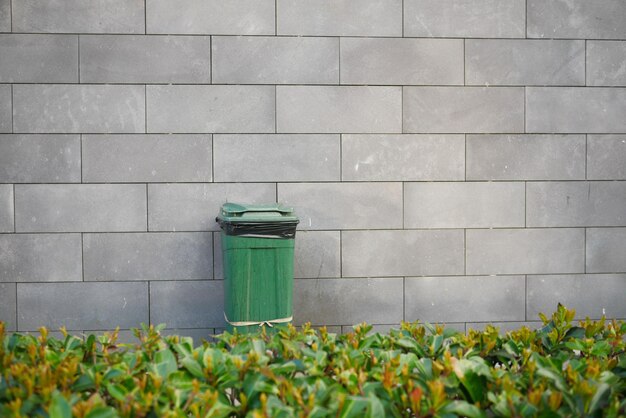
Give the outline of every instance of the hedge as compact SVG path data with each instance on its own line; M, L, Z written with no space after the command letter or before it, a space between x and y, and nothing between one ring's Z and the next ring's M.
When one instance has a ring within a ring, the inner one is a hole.
M136 331L137 344L117 344L117 333L81 338L69 335L63 330L64 339L51 338L43 327L39 336L17 334L7 335L0 322L0 417L96 418L123 417L437 417L621 417L626 416L626 362L625 345L626 325L623 321L587 320L573 325L574 312L560 306L550 318L543 317L544 325L540 330L521 329L502 335L493 327L465 334L429 324L407 323L385 335L370 332L371 327L363 324L354 327L354 332L338 336L306 325L299 330L291 326L269 331L265 329L254 335L223 334L196 347L190 337L160 336L161 327L145 326Z

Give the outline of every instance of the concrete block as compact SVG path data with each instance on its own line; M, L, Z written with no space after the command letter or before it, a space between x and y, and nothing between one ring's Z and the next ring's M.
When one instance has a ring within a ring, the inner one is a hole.
M542 133L548 132L559 133L622 133L626 131L626 88L598 88L588 87L582 88L527 87L526 92L526 131Z
M246 37L218 37L212 37L213 83L240 84L338 84L339 78L339 39L326 37L321 38L303 37L260 37L256 36Z
M7 34L1 34L0 39L0 54L3 58L0 62L0 82L15 83L78 83L78 36L72 35Z
M343 277L386 276L458 275L464 272L464 230L400 230L398 231L348 231L342 232L342 273Z
M276 202L276 188L274 184L260 183L241 184L233 183L225 184L148 184L149 231L219 231L219 225L215 222L215 218L219 213L221 205L228 202L263 203Z
M18 315L18 330L23 331L31 331L43 326L54 329L64 326L69 329L109 330L118 327L125 329L139 327L140 323L148 323L148 282L90 283L81 282L79 283L20 283L17 287Z
M467 135L467 180L581 180L585 178L585 135Z
M12 132L13 128L13 121L12 108L13 104L12 95L12 86L7 84L4 85L0 84L0 133L7 133Z
M150 133L236 133L240 132L253 133L275 132L275 94L273 86L175 85L166 86L147 86L147 128Z
M404 36L419 37L446 37L495 38L519 38L525 36L525 0L404 0Z
M525 276L478 276L476 277L426 277L406 278L405 285L404 299L406 320L411 321L419 320L423 322L471 322L488 321L494 318L504 321L525 320Z
M402 122L402 92L400 87L336 86L278 86L276 91L277 121L277 131L283 133L400 133Z
M586 273L620 273L626 271L626 233L626 228L588 228L586 231Z
M146 186L142 184L108 185L67 185L15 185L16 228L17 232L105 232L128 231L146 231Z
M556 85L581 86L585 85L585 41L555 40L489 40L467 39L465 43L466 85Z
M587 41L587 53L586 57L587 67L587 84L593 86L626 86L626 42L622 41Z
M13 185L7 184L0 184L0 233L5 232L14 232L14 204Z
M471 275L490 274L539 274L562 273L584 273L584 229L502 229L466 230L466 273Z
M277 0L277 35L364 36L402 36L402 0L396 0L301 0Z
M294 277L299 278L329 278L341 276L341 264L340 231L305 231L297 231L295 242Z
M214 163L215 181L222 182L287 181L340 181L340 140L339 135L214 135Z
M125 35L87 35L80 38L80 74L82 83L194 83L203 84L210 83L211 59L211 42L209 36L167 36Z
M405 183L404 192L404 207L405 221L404 226L408 228L470 228L523 227L525 220L525 188L522 182L436 182L432 183Z
M605 315L608 319L619 318L626 318L626 306L623 301L626 293L626 274L586 274L580 275L528 276L527 301L528 307L527 311L529 318L536 318L540 312L549 315L556 310L558 302L564 305L569 309L575 309L577 319L591 318L598 319Z
M0 242L0 282L41 282L64 281L82 281L82 266L81 239L79 234L1 234Z
M0 0L0 32L11 32L11 0Z
M394 85L429 84L444 85L448 84L464 85L463 39L455 39L360 38L341 38L341 84Z
M27 85L13 86L14 108L14 132L19 133L138 133L145 131L145 107L144 86L98 85Z
M465 139L463 135L351 135L347 134L342 136L342 180L347 181L413 181L464 180L465 172Z
M292 206L300 219L299 228L304 230L335 229L359 229L402 228L402 183L289 183L278 185L278 201L288 206Z
M403 87L403 132L428 133L507 133L524 132L524 88L518 87L497 87L493 88L471 87Z
M235 0L226 2L219 0L178 0L174 2L167 0L146 0L146 9L147 33L163 33L231 35L275 35L275 0Z
M589 135L587 146L587 178L591 180L597 179L600 180L626 180L626 143L626 135Z
M532 38L559 38L600 39L626 39L626 3L620 0L591 1L587 0L527 0L527 37Z
M81 147L79 135L0 135L0 182L19 183L73 183L81 181Z
M307 279L295 280L294 287L294 323L299 324L310 322L314 325L351 325L363 322L383 324L392 324L399 323L403 316L402 298L403 290L403 278L358 278L356 279Z
M527 182L527 210L526 218L528 227L563 227L586 226L626 226L626 182L606 181L596 181L592 182Z
M4 322L5 326L5 331L10 331L8 332L16 331L17 327L17 318L16 295L16 283L0 283L0 322Z
M134 280L180 280L213 279L213 262L212 233L133 233L131 234L85 234L83 240L84 266L84 280L103 281Z
M21 0L12 2L12 20L14 32L77 33L145 33L145 3L141 1L129 0L94 0L87 2L83 0Z
M224 302L223 281L176 281L154 282L150 283L150 307L151 323L156 324L164 323L171 328L203 328L224 327Z
M83 182L199 182L212 180L212 144L210 135L84 135L82 145Z

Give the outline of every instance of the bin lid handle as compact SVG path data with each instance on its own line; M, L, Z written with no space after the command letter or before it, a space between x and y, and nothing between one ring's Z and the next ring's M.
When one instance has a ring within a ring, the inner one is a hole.
M226 213L234 213L257 212L268 212L289 213L293 213L293 208L286 207L278 204L272 205L243 205L235 203L227 203L222 206L222 211Z

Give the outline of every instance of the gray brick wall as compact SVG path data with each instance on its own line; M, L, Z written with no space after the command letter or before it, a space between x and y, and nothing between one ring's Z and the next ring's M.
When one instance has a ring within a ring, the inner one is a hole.
M213 219L224 201L279 202L294 206L302 219L296 239L294 312L296 324L308 321L341 333L354 323L367 320L383 331L405 319L444 322L457 329L480 328L491 322L509 330L523 324L537 326L537 313L553 311L558 301L577 309L577 316L626 318L626 2L613 0L92 0L87 8L82 0L0 0L0 317L11 330L31 331L42 325L75 331L128 330L141 322L168 323L167 331L202 337L223 328L223 273L219 228Z

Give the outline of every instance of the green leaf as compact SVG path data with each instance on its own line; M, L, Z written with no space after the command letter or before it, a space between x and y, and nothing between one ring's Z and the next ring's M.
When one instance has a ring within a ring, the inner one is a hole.
M595 393L589 404L588 408L587 413L591 415L598 411L603 409L608 403L610 392L610 386L605 383L600 383L597 388Z
M190 337L179 337L180 339L178 344L173 344L173 348L179 355L179 357L187 357L193 355L193 339Z
M194 359L190 357L185 357L181 362L184 368L188 371L195 377L199 378L203 378L204 374L202 368L198 362Z
M75 392L82 392L91 389L95 388L95 383L92 377L87 374L83 374L75 381L71 389Z
M7 417L11 416L12 413L10 409L5 405L0 404L0 417ZM324 416L326 415L321 415Z
M264 356L265 354L266 346L263 340L255 339L250 343L252 343L252 347L255 352L260 356Z
M289 361L285 363L273 364L270 367L273 372L277 374L290 374L296 371L297 369L297 364L293 361Z
M363 385L362 392L367 396L374 395L383 388L382 382L368 382Z
M443 336L441 335L435 335L434 337L433 335L433 339L430 349L431 347L431 353L433 354L437 354L443 343Z
M419 346L415 340L408 338L401 338L395 342L396 345L406 349L410 350L410 352L414 352L416 354L420 357L425 357L426 353L423 348Z
M508 340L507 342L502 345L503 349L510 355L514 358L520 355L520 350L513 340Z
M45 354L45 360L55 366L61 361L59 354L57 352L46 349Z
M526 403L521 407L521 411L520 412L522 417L535 417L538 411L537 407L528 403Z
M565 346L571 350L576 350L581 352L585 351L585 347L581 340L574 339L576 340L569 341L565 343Z
M469 396L469 401L474 402L478 402L483 400L485 395L485 386L486 382L485 375L489 376L489 370L487 366L480 361L476 356L470 359L461 359L457 361L454 367L454 372Z
M87 337L85 345L88 349L92 349L90 348L93 347L94 342L95 344L96 339L95 335L91 334Z
M255 382L253 386L253 392L262 393L260 392L277 395L279 391L278 387L273 384L265 379L261 378Z
M370 393L367 399L368 401L367 412L366 410L365 418L377 418L385 416L385 410L382 403L377 397Z
M65 350L67 351L71 351L77 348L83 344L82 340L74 336L68 336L65 341Z
M555 387L559 390L563 392L567 392L568 390L563 377L557 373L549 369L544 368L540 368L537 372L537 374L546 378L554 383Z
M169 377L169 381L171 385L174 389L178 389L186 391L193 389L193 378L183 371L177 371L179 372L172 373Z
M210 364L214 368L223 362L223 356L220 350L212 348L206 348L203 357L203 363L204 367L209 367Z
M111 381L121 376L124 376L126 373L118 369L110 369L104 376L104 380L107 381Z
M206 418L224 418L229 417L231 413L235 412L235 410L232 406L219 402L213 405L206 415Z
M432 360L429 358L420 358L418 362L415 363L415 367L418 373L426 380L431 380L433 376L432 367Z
M369 402L367 398L352 396L347 398L340 413L339 418L354 418L363 416L363 412L368 406Z
M446 413L452 413L470 418L486 418L487 415L482 410L475 406L465 401L453 401L444 406L441 410L441 412Z
M57 391L52 395L52 399L49 410L49 418L71 418L72 414L70 405L66 399Z
M591 350L591 354L595 356L598 356L603 357L608 355L611 351L611 347L608 341L604 340L601 340L596 342Z
M585 337L585 329L581 327L577 327L575 326L573 327L572 327L566 332L565 336L566 340L568 338L580 339Z
M243 392L248 399L250 399L254 396L259 395L256 391L255 386L258 381L263 378L260 374L247 374L242 384L242 388Z
M115 418L119 416L114 408L101 406L100 407L96 407L86 414L85 418Z
M327 409L323 407L315 405L311 410L308 416L308 418L325 418L331 416L331 412Z
M127 394L127 391L125 387L119 384L115 383L108 383L106 386L108 393L115 399L121 402L124 402Z
M427 322L425 322L421 325L432 335L435 335L436 333L436 327L431 324Z
M172 373L178 370L178 368L174 354L168 349L164 349L159 351L155 353L156 373L161 377L166 378Z

